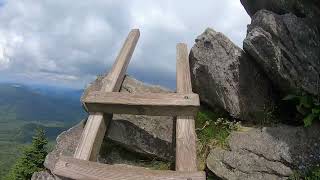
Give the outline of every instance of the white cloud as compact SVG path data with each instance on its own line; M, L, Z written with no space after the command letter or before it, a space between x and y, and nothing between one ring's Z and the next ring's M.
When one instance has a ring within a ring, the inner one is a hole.
M140 28L141 34L139 42L129 67L129 72L140 79L161 84L172 85L175 79L175 45L179 42L187 42L190 49L196 36L203 32L207 26L224 33L240 46L245 35L247 22L249 24L249 18L238 0L227 0L223 1L215 0L190 1L180 0L164 0L160 1L140 0L127 1L121 0L96 0L86 1L60 0L47 0L43 1L33 0L9 0L0 6L0 79L2 74L19 79L27 78L34 81L51 82L67 84L71 86L83 86L97 74L101 74L110 68L127 34L131 28Z
M13 32L4 32L0 30L0 70L3 70L9 68L10 62L10 57L14 55L16 49L20 48L20 46L23 42L23 37L20 35L16 34Z

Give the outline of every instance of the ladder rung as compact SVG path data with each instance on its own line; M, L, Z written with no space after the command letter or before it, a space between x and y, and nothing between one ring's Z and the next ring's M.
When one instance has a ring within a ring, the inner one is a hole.
M108 113L125 114L148 115L179 116L177 115L186 116L195 116L199 108L200 104L198 95L193 93L135 93L113 92L92 91L85 95L82 100L87 111L92 112L101 112Z
M81 160L70 157L61 156L57 162L53 171L54 174L65 177L80 180L205 180L205 174L203 171L193 172L184 172L165 170L152 170L140 167L131 166L125 165L110 165L87 161L85 160Z

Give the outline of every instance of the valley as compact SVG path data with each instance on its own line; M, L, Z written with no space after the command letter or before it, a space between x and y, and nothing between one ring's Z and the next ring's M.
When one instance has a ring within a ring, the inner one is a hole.
M62 132L86 117L86 113L82 108L79 100L82 92L82 90L65 89L59 87L59 89L47 86L33 86L8 83L1 83L0 86L0 179L6 174L21 152L21 148L31 142L34 131L37 127L44 129L49 142L48 150L53 147L57 136Z

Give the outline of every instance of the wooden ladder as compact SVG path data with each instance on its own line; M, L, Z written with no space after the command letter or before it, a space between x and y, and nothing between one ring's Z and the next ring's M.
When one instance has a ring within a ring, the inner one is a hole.
M182 43L177 44L177 70L176 74L177 78L177 93L129 93L119 92L121 86L124 79L125 73L130 60L140 35L139 29L133 29L129 34L110 72L102 79L102 90L88 93L82 98L83 105L90 114L88 118L78 145L73 157L60 157L55 166L52 172L56 175L73 179L84 180L158 180L162 179L195 180L205 180L205 173L201 171L197 171L196 158L196 144L195 123L194 118L200 105L198 95L193 93L191 84L188 53L187 45ZM91 161L96 161L108 124L112 119L112 113L125 114L171 116L176 116L176 162L175 171L165 170L152 170L140 167L119 165L108 165Z

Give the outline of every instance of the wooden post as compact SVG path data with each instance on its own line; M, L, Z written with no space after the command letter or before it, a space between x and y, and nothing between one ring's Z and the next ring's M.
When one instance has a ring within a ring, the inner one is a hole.
M196 143L195 124L194 117L190 116L178 116L176 123L176 171L197 171L196 154ZM190 74L189 62L187 45L182 43L178 43L176 49L177 47L177 53L176 57L177 61L176 67L177 89L177 93L192 93L191 79Z
M89 115L88 119L78 144L77 148L73 157L78 159L95 161L100 150L101 145L105 134L108 122L112 119L112 115L105 115L98 113L93 113ZM103 86L101 90L107 92L115 92L119 91L125 75L126 70L140 35L139 29L133 29L129 34L111 70L108 74L103 81Z

